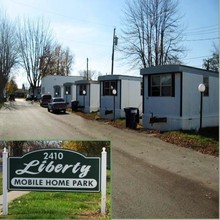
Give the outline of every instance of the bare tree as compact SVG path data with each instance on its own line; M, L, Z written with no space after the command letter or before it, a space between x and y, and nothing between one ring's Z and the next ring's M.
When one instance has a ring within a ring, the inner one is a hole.
M44 54L41 58L41 62L40 67L42 77L48 75L59 75L68 76L70 73L71 67L73 63L73 56L68 47L64 49L62 49L62 46L58 44L55 44L53 48L49 49L50 48L46 49Z
M180 44L182 37L182 30L180 30L180 22L181 18L178 14L177 8L179 3L175 0L135 0L132 2L127 2L126 8L124 12L125 16L124 21L124 27L122 31L122 45L119 50L123 53L123 58L127 60L131 64L132 68L144 68L152 66L175 63L180 63L180 55L184 52L184 48Z
M40 19L35 22L28 19L24 19L23 23L19 25L17 37L18 37L19 49L21 60L22 65L25 70L27 74L27 79L29 83L33 93L34 93L35 89L40 86L41 80L41 72L40 70L41 58L47 55L49 55L48 51L51 51L53 47L53 38L50 30L49 25L45 25L43 19ZM47 57L47 62L50 62L50 57ZM46 68L43 70L46 71Z
M71 70L72 65L74 62L74 57L69 48L67 47L63 52L63 61L66 75L69 75Z
M62 49L62 46L58 44L56 44L52 51L48 51L47 49L47 54L42 57L41 64L42 76L51 75L55 75L68 76L70 72L72 64L73 64L73 56L68 47L64 49Z
M17 64L18 60L17 49L17 45L16 41L15 34L16 29L14 24L7 19L5 14L0 12L0 100L1 102L4 98L4 91L7 83L9 79L12 68Z
M212 53L211 57L208 58L203 60L203 66L202 64L203 68L207 69L205 70L209 70L213 71L217 73L219 73L219 51L218 46L214 44L214 46L213 44L214 49Z
M95 70L88 70L88 75L86 70L80 70L79 73L80 77L81 76L86 80L96 80L99 76L103 75L105 75L100 72Z

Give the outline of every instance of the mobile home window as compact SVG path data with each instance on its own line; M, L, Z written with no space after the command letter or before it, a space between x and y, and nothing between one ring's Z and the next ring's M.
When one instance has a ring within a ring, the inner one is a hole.
M104 81L103 84L103 95L113 95L112 92L113 89L116 89L117 91L117 81Z
M83 92L84 91L86 91L86 84L83 84L79 86L79 95L84 95Z
M71 86L66 86L65 89L65 94L67 94L71 95Z
M54 86L54 95L55 97L59 97L61 94L61 90L60 86Z
M141 82L141 87L140 85L141 90L140 91L140 95L143 96L143 82Z
M203 77L203 83L205 86L204 96L209 96L209 77Z
M150 96L174 96L173 92L174 82L173 78L171 74L164 74L162 75L154 75L150 77Z

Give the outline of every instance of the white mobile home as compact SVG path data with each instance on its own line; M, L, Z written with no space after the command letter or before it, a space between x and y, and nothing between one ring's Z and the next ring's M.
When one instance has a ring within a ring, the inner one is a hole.
M76 101L78 101L78 105L83 107L83 111L86 113L94 112L99 110L99 103L100 97L99 99L100 90L100 86L98 81L84 80L80 80L75 82L76 88Z
M143 78L139 77L120 75L106 75L104 76L100 76L98 79L100 83L100 117L103 118L107 118L109 119L125 117L125 115L124 108L129 107L135 107L139 109L142 109L142 102L141 87L142 79ZM112 94L114 90L115 94Z
M218 126L219 122L219 74L214 72L192 67L180 65L165 65L163 66L158 66L146 68L141 70L141 75L143 75L143 126L148 129L156 129L164 131L167 130L198 130L200 127L200 120L201 98L201 94L198 90L198 87L202 82L206 88L203 97L202 115L203 127Z
M53 96L51 97L63 97L69 104L71 101L76 99L76 90L75 81L83 79L83 77L79 76L65 76L53 75L49 75L44 77L43 76L41 83L41 95L45 94L49 94Z

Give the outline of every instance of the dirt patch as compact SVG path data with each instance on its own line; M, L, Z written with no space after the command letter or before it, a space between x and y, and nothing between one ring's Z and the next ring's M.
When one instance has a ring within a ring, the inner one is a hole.
M86 119L92 120L96 120L98 118L97 113L94 113L86 114L82 112L78 111L77 112L73 112L76 114Z

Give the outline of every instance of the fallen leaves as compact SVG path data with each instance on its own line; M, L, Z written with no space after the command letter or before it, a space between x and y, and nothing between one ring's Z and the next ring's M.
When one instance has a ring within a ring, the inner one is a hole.
M174 144L181 147L190 148L204 154L207 154L215 156L219 156L219 148L218 150L219 143L218 136L218 128L214 128L203 129L201 135L192 132L178 131L174 131L162 133L159 132L161 131L150 130L145 130L141 124L137 124L137 128L135 130L143 133L149 135L155 136L161 139L162 140L172 144ZM87 114L80 112L74 112L78 115L86 119L104 121L105 123L118 128L120 129L124 129L126 128L125 123L126 125L125 119L118 119L114 121L99 118L97 113L93 113ZM210 138L205 137L207 134Z
M190 148L195 150L204 154L208 154L210 155L217 156L219 155L218 146L218 141L212 140L214 139L204 137L199 135L200 134L193 134L191 133L187 134L186 132L176 131L174 132L167 132L162 134L158 134L157 137L158 137L164 141L174 144L181 147Z

